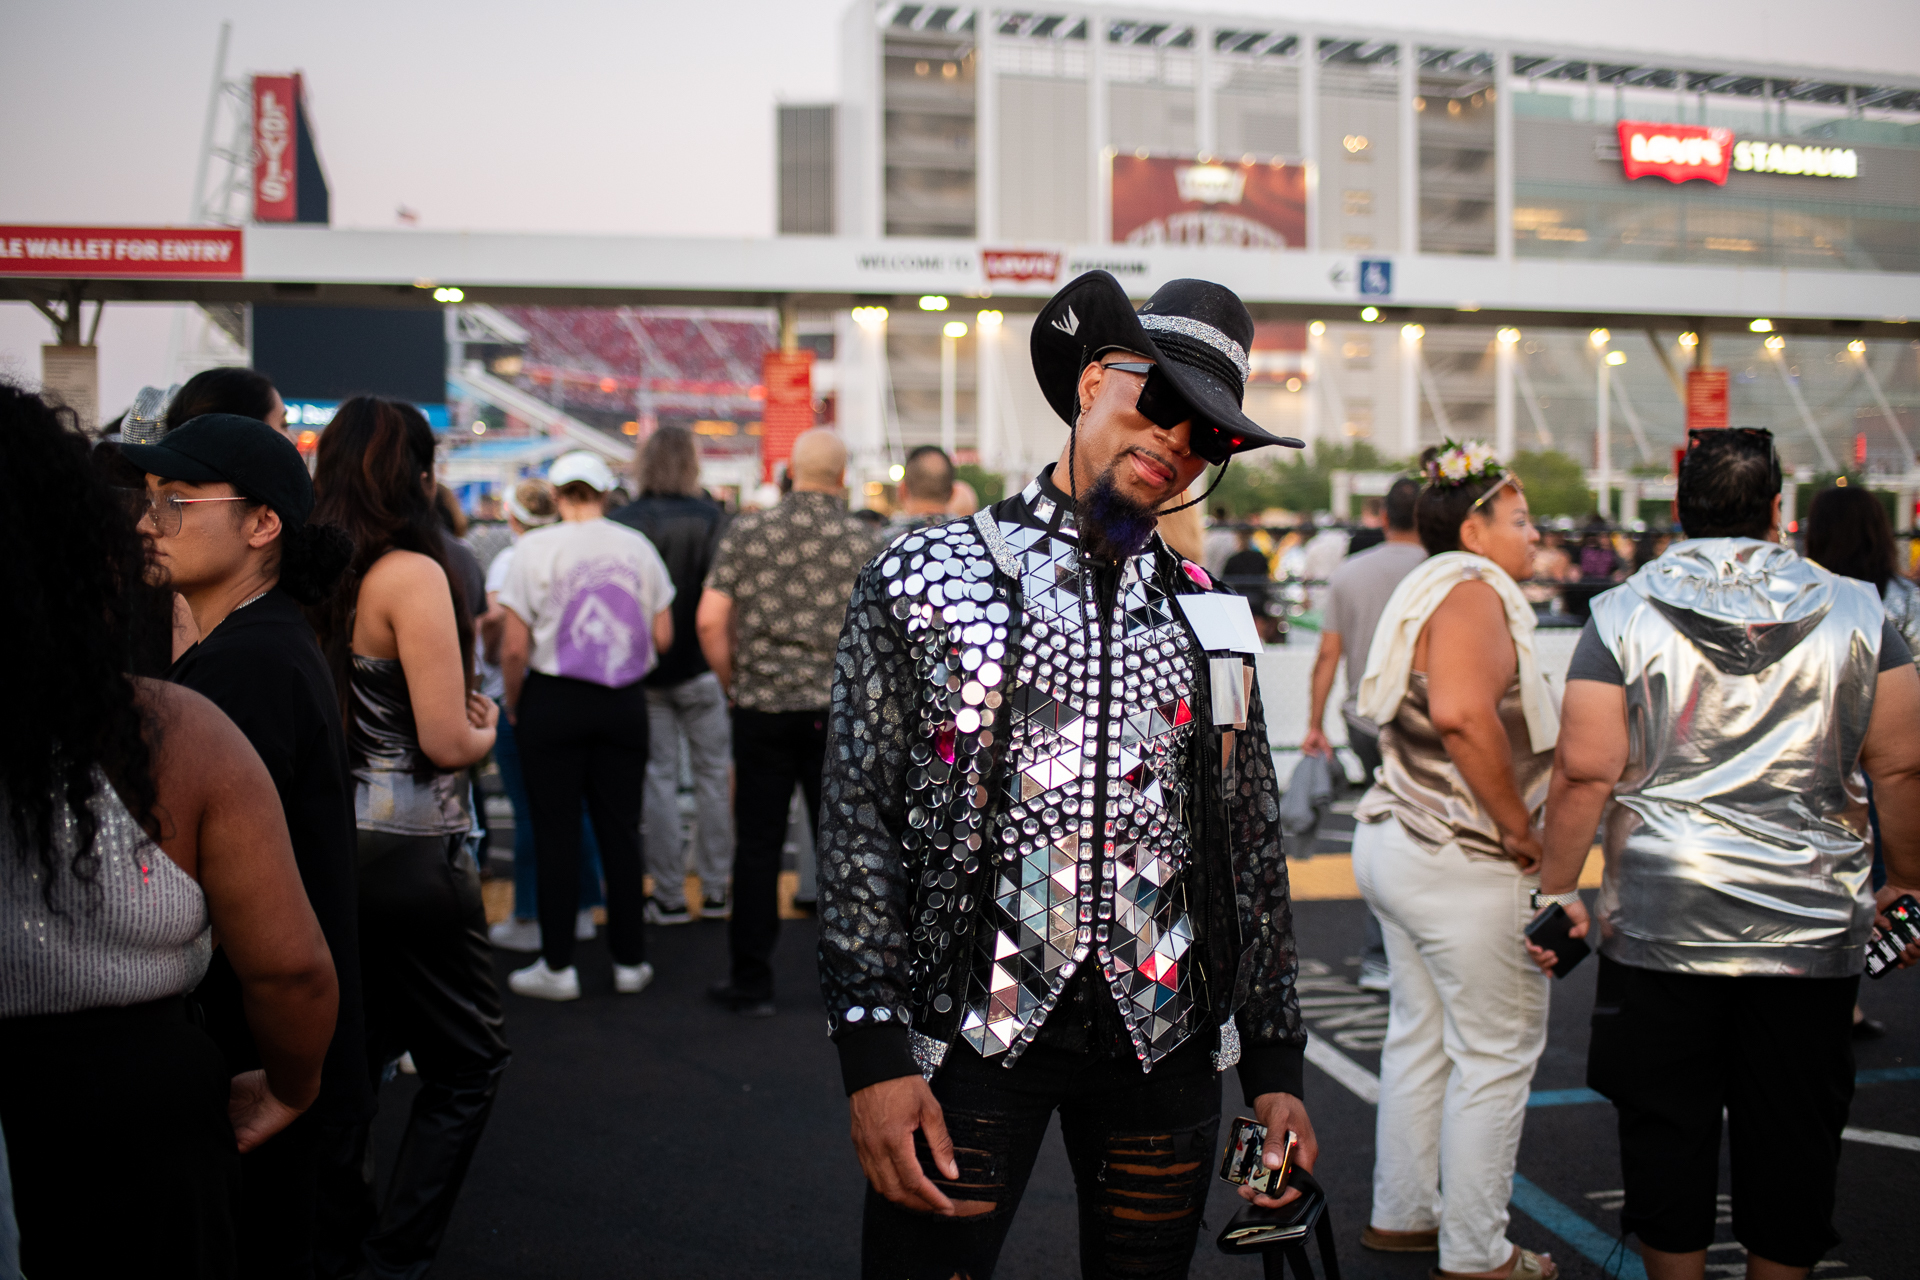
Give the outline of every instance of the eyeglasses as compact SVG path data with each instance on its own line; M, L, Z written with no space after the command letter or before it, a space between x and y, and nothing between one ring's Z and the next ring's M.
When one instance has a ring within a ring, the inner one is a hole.
M150 519L156 534L161 537L177 536L183 526L186 506L197 503L245 502L251 500L242 496L199 498L183 498L173 494L155 493L146 490L122 489L122 493L128 509L136 523Z
M1162 429L1171 430L1183 422L1189 423L1189 450L1210 465L1223 465L1242 441L1197 417L1187 401L1157 364L1149 362L1113 361L1101 364L1103 369L1120 371L1143 376L1144 380L1136 404L1138 412Z

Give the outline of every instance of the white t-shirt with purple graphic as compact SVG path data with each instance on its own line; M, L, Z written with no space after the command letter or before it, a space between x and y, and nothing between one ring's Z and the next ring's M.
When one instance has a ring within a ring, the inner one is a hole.
M534 671L620 688L641 679L655 664L652 619L670 605L676 593L662 560L647 537L621 524L603 518L581 522L566 522L529 532L518 541L498 599L530 626L533 642L530 665Z

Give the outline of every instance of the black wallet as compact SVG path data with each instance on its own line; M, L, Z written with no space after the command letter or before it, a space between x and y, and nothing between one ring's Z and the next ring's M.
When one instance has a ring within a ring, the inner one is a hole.
M1555 978L1565 978L1590 952L1590 948L1584 939L1569 936L1572 925L1571 917L1560 904L1555 903L1524 928L1524 935L1536 946L1554 953L1557 961L1553 971Z
M1341 1280L1325 1191L1309 1171L1295 1167L1287 1183L1302 1195L1280 1208L1268 1208L1248 1203L1225 1225L1216 1242L1220 1252L1231 1255L1251 1255L1267 1257L1267 1275L1279 1276L1279 1261L1282 1257L1291 1265L1297 1280L1314 1280L1305 1249L1306 1238L1313 1235L1318 1241L1324 1280Z

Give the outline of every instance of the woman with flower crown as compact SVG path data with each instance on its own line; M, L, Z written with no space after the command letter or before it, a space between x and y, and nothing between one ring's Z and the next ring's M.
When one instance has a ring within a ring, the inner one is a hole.
M1536 828L1546 796L1557 730L1556 704L1534 661L1534 613L1517 584L1531 576L1537 533L1519 483L1484 444L1447 442L1422 460L1426 483L1416 503L1416 526L1430 558L1404 578L1384 607L1360 687L1360 712L1381 725L1382 769L1357 810L1352 862L1361 891L1382 923L1391 967L1389 1031L1383 1049L1372 1214L1362 1244L1386 1252L1438 1252L1442 1277L1543 1280L1559 1274L1550 1257L1519 1248L1506 1239L1507 1206L1531 1078L1545 1043L1548 981L1529 961L1522 938L1542 852Z

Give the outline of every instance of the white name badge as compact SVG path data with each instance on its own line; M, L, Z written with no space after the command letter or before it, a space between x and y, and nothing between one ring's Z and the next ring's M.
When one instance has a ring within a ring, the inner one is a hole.
M1235 593L1180 594L1175 597L1204 650L1211 652L1233 651L1258 656L1263 650L1247 597Z

